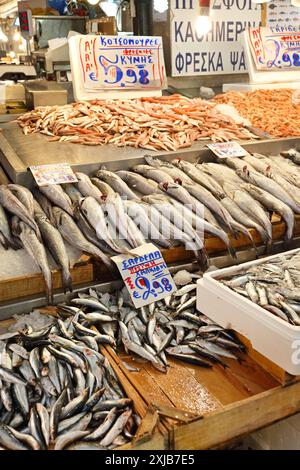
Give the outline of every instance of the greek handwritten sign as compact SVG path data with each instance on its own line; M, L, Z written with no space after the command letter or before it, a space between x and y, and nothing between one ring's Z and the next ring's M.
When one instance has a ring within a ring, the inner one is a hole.
M152 303L168 296L177 290L171 275L159 249L152 244L148 243L134 249L132 255L123 254L111 258L116 264L119 270L133 302L135 307L138 308Z
M54 164L33 166L29 167L36 182L39 186L43 186L55 184L72 183L78 181L72 169L69 164L65 163L57 163L59 164Z
M221 142L223 143L207 144L208 148L213 151L214 154L221 158L243 157L244 156L249 155L247 151L239 144L236 142Z
M80 38L78 45L79 49L78 53L80 57L80 65L83 85L86 90L123 89L162 89L167 87L162 41L162 37L125 36L127 37L115 36L103 36L87 35Z
M273 71L286 70L300 70L300 32L294 32L292 26L279 28L281 29L271 27L251 28L247 31L247 37L253 60L256 66L257 70L269 70Z

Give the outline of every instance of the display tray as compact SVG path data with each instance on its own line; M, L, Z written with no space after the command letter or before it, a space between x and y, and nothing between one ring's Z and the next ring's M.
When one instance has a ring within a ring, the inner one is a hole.
M144 399L140 395L113 359L105 348L99 347L100 351L108 360L115 372L128 398L132 398L133 410L140 416L142 421L132 442L129 443L124 446L113 449L115 450L132 449L137 445L140 450L154 449L161 450L168 448L168 433L166 428L162 423L158 421L156 426L149 426L147 413L148 411L148 406ZM14 319L0 320L0 333L5 332L14 323ZM50 315L56 317L56 311L54 307L46 307L39 309L39 313ZM151 443L149 448L150 441Z
M261 365L261 359L257 356L253 359L251 348L245 353L239 355L239 361L229 359L225 361L228 367L214 366L209 370L175 360L169 359L170 367L166 374L155 370L152 365L131 357L123 352L115 353L109 346L102 350L107 356L126 392L133 400L136 411L144 418L144 429L140 429L140 435L128 445L124 446L123 450L160 450L164 449L187 450L222 448L231 444L241 437L256 430L300 411L300 379L292 378L285 386ZM122 282L112 282L96 286L102 292L110 292L120 287ZM158 426L154 427L153 410L158 412L160 418ZM0 331L7 327L12 320L0 321ZM127 369L125 362L140 370L133 372ZM46 313L55 312L55 307L39 310ZM182 265L174 270L194 268L190 265ZM57 302L63 300L56 297Z
M88 146L70 143L48 142L49 138L44 135L36 133L25 136L16 121L1 125L2 131L0 135L0 161L12 181L29 187L34 183L31 174L27 171L28 167L34 165L53 164L63 162L69 163L76 171L82 171L89 175L98 170L100 165L104 165L110 170L126 169L135 164L143 162L143 154L153 154L170 160L176 157L181 157L194 163L198 157L206 161L212 158L211 153L206 146L210 141L200 141L187 148L174 152L159 151L155 152L140 148L124 147L118 147L112 144L101 146ZM274 154L294 146L300 141L296 138L288 138L286 139L274 139L250 141L242 141L241 144L250 151L269 154Z

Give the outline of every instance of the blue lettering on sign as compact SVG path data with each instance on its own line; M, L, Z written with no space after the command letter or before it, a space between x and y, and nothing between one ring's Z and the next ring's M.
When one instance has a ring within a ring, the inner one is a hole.
M162 277L160 282L156 279L149 281L150 280L142 275L138 275L135 280L135 285L137 289L141 291L140 297L144 300L148 300L151 295L155 298L159 295L165 292L171 293L173 287L168 277ZM134 297L137 299L138 291L134 291Z

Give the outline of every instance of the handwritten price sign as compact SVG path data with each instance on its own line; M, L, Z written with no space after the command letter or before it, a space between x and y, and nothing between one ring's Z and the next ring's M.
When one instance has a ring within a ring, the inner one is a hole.
M300 32L290 31L289 30L285 31L281 28L261 28L249 28L247 32L252 57L256 66L257 70L270 70L274 71L285 70L300 70Z
M152 303L168 296L177 290L171 275L159 249L156 248L153 244L149 243L141 246L135 249L133 255L119 255L112 258L117 265L126 286L129 292L135 307L138 308Z
M161 37L153 37L131 36L122 37L118 36L100 36L89 35L81 37L78 44L83 85L86 90L123 89L161 89L167 87L162 41Z

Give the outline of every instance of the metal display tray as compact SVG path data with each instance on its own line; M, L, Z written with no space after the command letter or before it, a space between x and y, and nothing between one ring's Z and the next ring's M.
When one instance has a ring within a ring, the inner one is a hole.
M104 165L110 170L127 169L135 164L142 163L144 154L160 156L167 160L175 158L183 158L194 163L199 158L203 161L209 161L213 159L212 153L206 146L209 141L200 141L188 148L173 152L154 152L139 148L125 147L118 147L112 144L101 146L88 146L70 143L48 142L49 138L44 135L38 133L25 136L16 122L2 124L2 131L0 135L0 162L12 181L29 187L33 185L33 178L27 168L34 165L53 164L61 162L70 164L75 171L81 171L90 175ZM285 139L274 139L240 142L248 151L272 155L296 146L300 142L300 138L287 138Z

